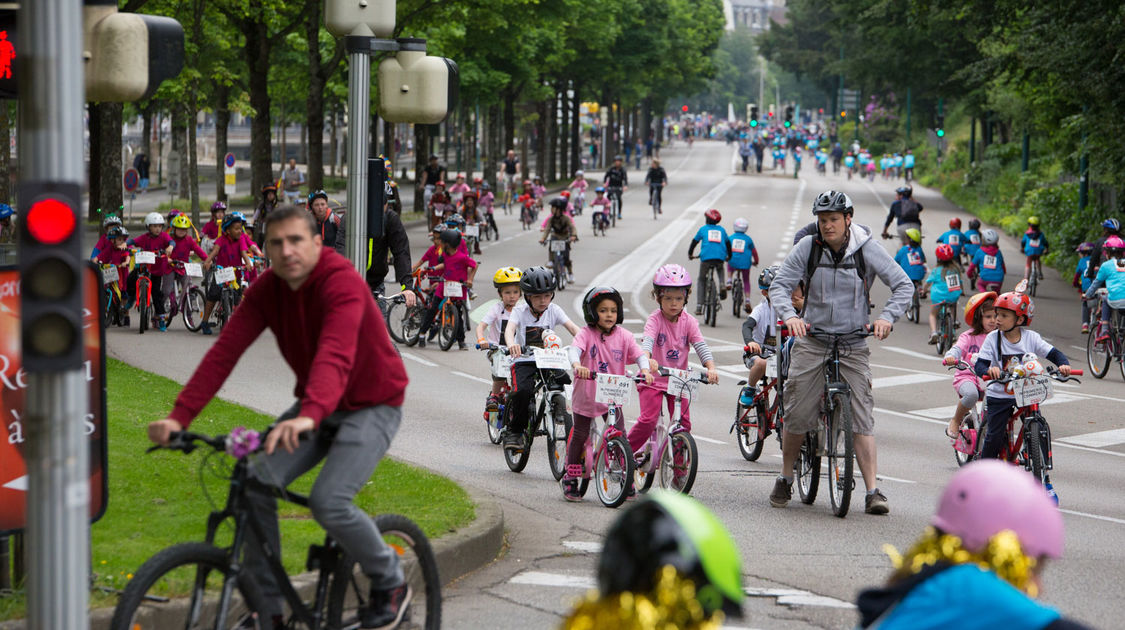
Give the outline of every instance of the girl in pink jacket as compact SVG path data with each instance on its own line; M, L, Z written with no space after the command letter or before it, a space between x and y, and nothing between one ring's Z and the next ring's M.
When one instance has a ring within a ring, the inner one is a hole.
M976 294L969 299L965 308L965 321L972 328L960 334L956 343L944 356L943 365L950 366L962 361L970 365L969 369L957 370L953 380L953 387L960 399L953 416L945 433L954 443L958 440L961 424L964 417L979 401L983 391L983 384L973 371L972 366L987 334L996 328L995 311L993 306L998 294L994 292L984 292Z

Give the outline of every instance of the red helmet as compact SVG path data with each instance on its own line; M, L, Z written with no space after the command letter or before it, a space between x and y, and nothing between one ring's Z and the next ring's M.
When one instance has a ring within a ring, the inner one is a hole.
M960 230L962 225L961 218L952 218L949 223L950 228L953 229Z
M1026 294L1014 292L1009 292L999 295L993 307L999 309L1004 309L1012 311L1018 316L1023 315L1026 319L1025 325L1030 325L1034 310L1031 299Z
M970 297L965 307L965 321L967 325L972 326L976 313L983 303L990 300L995 301L997 297L997 293L989 291L976 294Z
M559 193L561 197L568 199L570 198L571 194L569 191L565 190Z
M705 217L708 221L713 223L717 223L721 222L722 218L721 213L716 209L712 208L705 212Z
M949 244L942 243L937 246L935 254L938 261L942 262L951 261L954 257L954 253L952 248Z
M526 187L530 187L532 185L532 181L527 179L526 179L522 181L522 186L526 188Z
M435 187L444 187L447 185L444 181L439 179L434 183Z

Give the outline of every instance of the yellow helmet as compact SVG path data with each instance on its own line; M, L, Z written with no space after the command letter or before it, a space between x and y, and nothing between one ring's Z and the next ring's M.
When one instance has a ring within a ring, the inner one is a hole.
M181 214L174 217L172 220L171 224L173 228L178 228L187 229L191 228L191 222L189 218L185 215Z
M1030 226L1038 226L1040 223L1040 219L1036 216L1030 216L1027 221Z
M511 267L505 267L500 269L494 274L493 281L494 286L498 289L505 285L518 284L522 276L522 272L519 268Z

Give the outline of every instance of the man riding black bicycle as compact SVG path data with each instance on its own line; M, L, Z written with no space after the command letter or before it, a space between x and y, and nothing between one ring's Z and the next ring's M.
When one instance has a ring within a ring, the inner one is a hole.
M171 433L184 430L222 386L245 350L268 327L275 336L283 357L297 375L296 403L280 416L267 437L263 456L251 464L254 485L247 489L250 501L266 528L269 545L280 553L275 489L281 489L323 461L323 467L312 488L309 503L313 518L356 560L371 581L371 600L360 612L362 628L395 628L403 618L413 595L394 551L386 544L371 518L352 503L354 496L367 483L399 427L407 379L405 368L393 345L368 286L349 261L323 244L311 213L290 205L274 210L267 218L265 245L273 265L249 287L218 342L212 346L177 399L169 418L148 424L149 440L167 446ZM265 557L255 552L261 545L251 531L245 559L245 573L257 581L270 609L258 611L269 629L282 623L282 595Z
M662 214L662 189L668 182L668 177L666 171L661 165L659 159L653 159L650 167L646 175L645 182L649 187L649 205L653 205L655 199L657 207Z
M623 205L622 196L622 191L628 189L628 179L627 172L623 164L623 157L619 155L615 156L613 166L608 169L603 179L603 183L607 189L607 197L616 203L617 207L617 218L622 218L622 209Z
M914 285L884 249L871 238L871 230L852 222L854 209L850 198L842 192L828 191L819 195L813 205L819 231L802 239L789 253L769 288L769 300L795 340L790 354L786 401L782 470L769 497L773 507L785 507L792 496L793 470L806 434L817 430L826 361L830 350L827 342L807 336L810 328L827 333L846 333L866 328L870 324L869 289L876 276L891 288L892 295L871 328L876 337L883 340L910 303ZM847 351L841 352L839 371L850 389L856 457L867 489L865 511L870 514L888 514L887 500L876 485L877 456L873 431L873 401L868 347L862 339L841 341ZM805 303L803 313L795 311L790 297L800 282L805 281Z

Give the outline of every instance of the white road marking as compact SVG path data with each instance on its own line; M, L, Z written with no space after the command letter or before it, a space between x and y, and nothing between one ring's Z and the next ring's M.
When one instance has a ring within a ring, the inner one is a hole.
M766 588L751 588L743 589L747 596L754 597L775 597L779 605L794 606L824 607L850 609L855 608L854 604L826 596L818 595L807 591L796 589Z
M597 554L601 552L603 545L601 542L593 541L563 541L563 546L570 549L587 553Z
M1082 351L1086 351L1088 347L1084 346L1080 346L1073 344L1071 344L1068 346Z
M479 377L462 372L458 371L454 371L450 373L455 375L471 380L485 384L492 385L492 380Z
M877 407L873 407L873 412L880 413L901 417L908 419L948 426L948 421L934 420L909 413L899 412Z
M872 388L876 389L890 387L948 380L950 377L943 375L911 374L903 374L895 376L881 377L872 379Z
M623 320L623 324L643 324L647 321L643 319L637 319L627 318ZM624 310L629 311L629 308Z
M408 352L400 352L401 356L406 359L431 367L437 367L438 364L427 360Z
M910 480L888 476L881 473L876 474L877 480L884 480L894 482L910 484L914 484L918 482Z
M518 574L510 579L508 583L541 586L591 589L597 586L596 580L590 576L579 576L533 571L526 571Z
M1116 429L1060 438L1057 440L1089 447L1098 448L1123 443L1125 443L1125 429Z
M904 348L893 346L880 346L886 350L909 356L924 359L933 362L940 362L941 358L936 356L936 354L925 354Z
M1125 524L1125 519L1121 519L1082 512L1066 509L1060 509L1058 510L1063 513L1099 520L1121 524Z
M710 443L723 445L727 442L710 438L704 437L694 433L692 433L693 438L698 441L702 441Z

